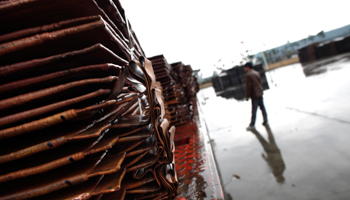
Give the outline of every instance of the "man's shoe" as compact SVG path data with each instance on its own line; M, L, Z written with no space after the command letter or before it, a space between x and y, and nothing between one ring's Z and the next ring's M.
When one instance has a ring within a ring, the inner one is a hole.
M266 126L270 124L267 122L262 123L263 126Z
M256 130L255 129L255 127L253 126L249 126L245 129L248 131Z

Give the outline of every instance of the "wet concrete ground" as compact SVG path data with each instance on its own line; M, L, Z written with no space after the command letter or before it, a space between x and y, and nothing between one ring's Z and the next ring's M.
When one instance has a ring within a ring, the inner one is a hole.
M258 109L255 132L248 132L244 129L248 126L250 120L251 102L217 97L212 87L201 90L198 95L212 142L214 152L221 175L224 189L227 195L227 199L244 200L271 200L308 199L313 200L350 199L350 61L346 58L342 58L336 62L325 65L315 70L318 74L306 77L300 64L295 64L274 70L267 73L271 90L264 91L264 98L269 120L269 127L263 127L261 111Z

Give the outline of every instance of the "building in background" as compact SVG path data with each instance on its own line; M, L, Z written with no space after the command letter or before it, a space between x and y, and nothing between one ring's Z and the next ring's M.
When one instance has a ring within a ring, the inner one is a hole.
M286 44L264 51L265 52L260 52L255 55L255 61L257 62L264 63L263 58L263 53L264 53L267 63L267 64L271 64L279 62L295 57L297 57L298 52L299 51L297 50L315 43L320 43L336 39L337 38L350 36L350 25L348 25L343 27L326 32L322 31L321 31L315 35L311 35L306 38L293 42L289 42L289 40Z

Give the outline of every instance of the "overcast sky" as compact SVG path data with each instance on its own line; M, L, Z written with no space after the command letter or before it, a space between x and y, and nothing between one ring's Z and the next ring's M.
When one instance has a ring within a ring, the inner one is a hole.
M213 1L201 0L120 0L135 32L147 57L163 54L170 63L181 61L185 64L190 64L193 69L200 69L204 77L212 75L214 69L218 66L228 68L240 62L240 53L249 50L254 53L282 45L288 41L292 42L318 33L322 30L327 31L350 24L349 13L350 0L334 0L330 1L318 0L296 0L292 1L274 0L219 0Z

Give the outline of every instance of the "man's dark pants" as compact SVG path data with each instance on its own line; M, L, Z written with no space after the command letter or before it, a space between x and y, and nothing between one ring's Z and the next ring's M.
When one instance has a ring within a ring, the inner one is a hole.
M255 126L256 115L258 106L259 106L262 112L263 116L264 123L267 123L268 122L267 118L267 114L263 101L263 97L258 97L260 98L251 99L252 103L252 113L250 126Z

